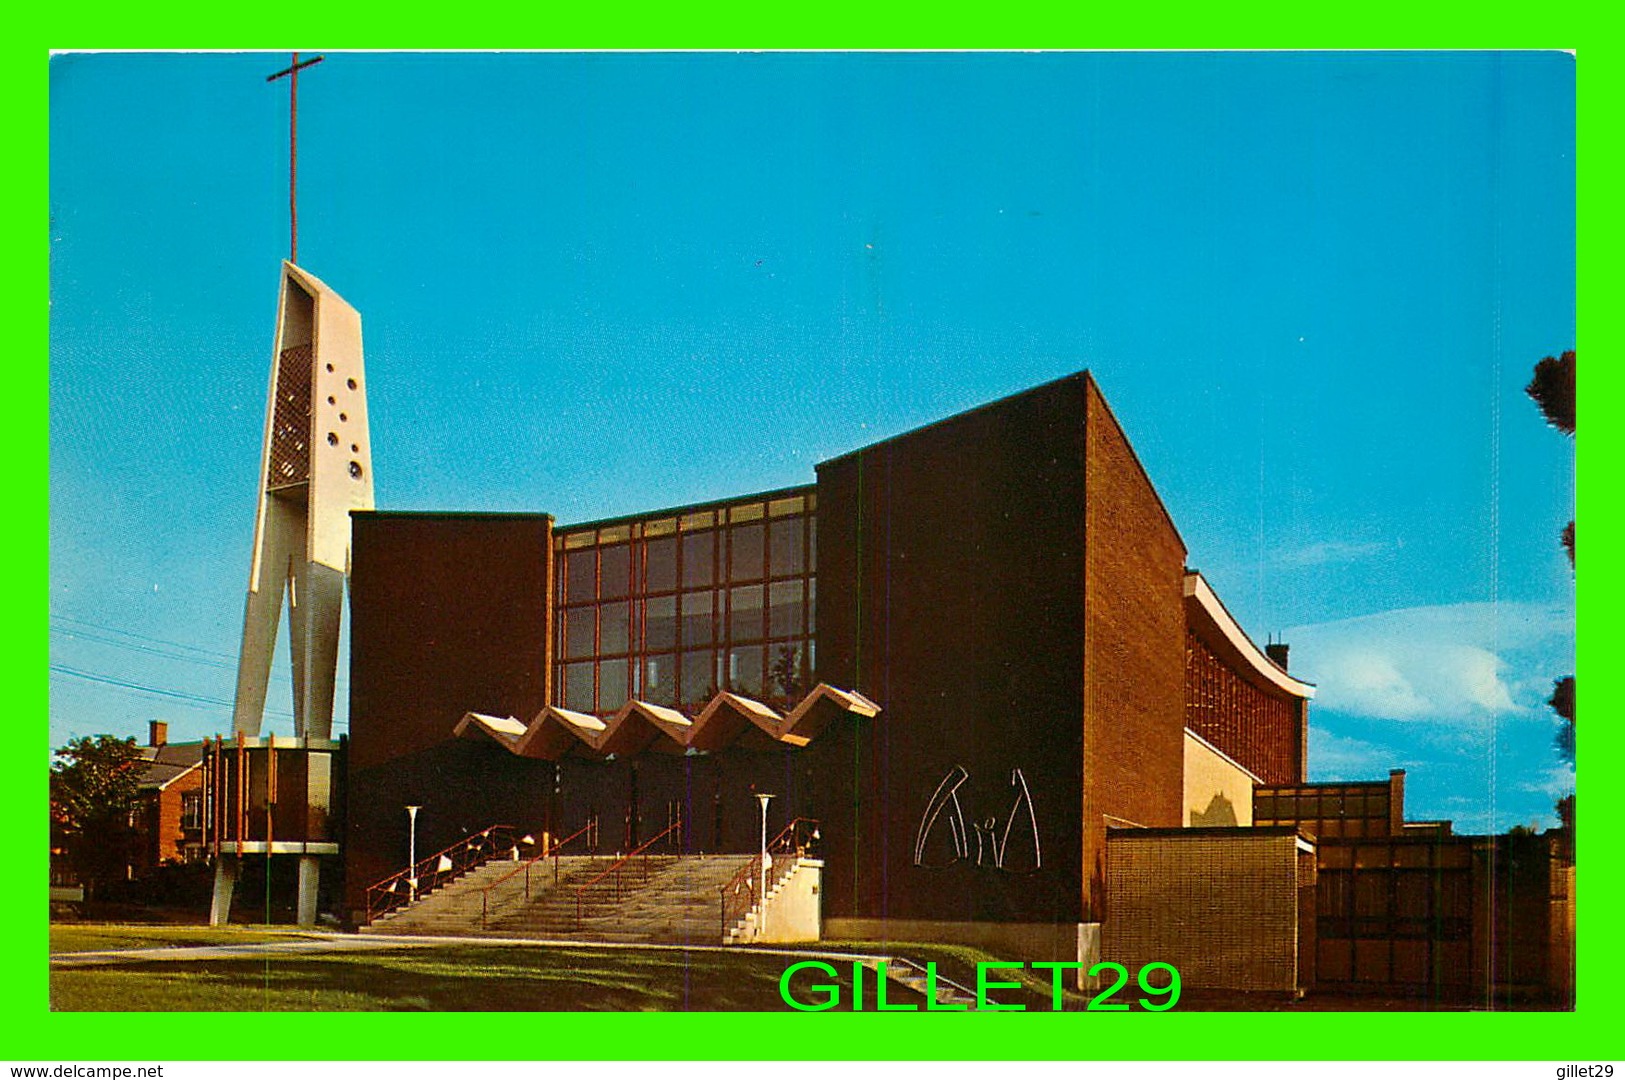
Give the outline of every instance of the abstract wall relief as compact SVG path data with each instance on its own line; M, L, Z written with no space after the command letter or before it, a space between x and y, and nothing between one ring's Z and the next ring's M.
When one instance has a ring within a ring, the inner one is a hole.
M913 853L913 865L928 869L942 869L962 861L974 861L975 865L1013 874L1032 874L1042 867L1041 843L1033 800L1021 768L1011 769L1010 786L1015 795L1004 817L968 815L959 792L970 779L968 770L957 764L951 767L929 798L919 822ZM938 825L945 826L945 833L937 833Z

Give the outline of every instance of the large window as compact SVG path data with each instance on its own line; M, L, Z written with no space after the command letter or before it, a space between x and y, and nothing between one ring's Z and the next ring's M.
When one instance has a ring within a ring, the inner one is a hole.
M1390 835L1390 785L1384 782L1370 783L1259 786L1254 789L1254 826L1301 826L1320 839L1383 837Z
M808 488L630 522L559 529L555 535L556 579L555 704L606 717L632 698L695 712L723 688L780 707L793 703L809 688L814 662L816 516L813 490Z

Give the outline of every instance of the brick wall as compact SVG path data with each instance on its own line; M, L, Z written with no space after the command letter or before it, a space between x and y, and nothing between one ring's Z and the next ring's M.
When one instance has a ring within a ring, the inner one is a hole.
M1102 928L1102 959L1126 965L1132 977L1142 965L1158 961L1175 965L1186 988L1291 992L1302 985L1296 951L1300 928L1299 889L1313 889L1312 881L1299 884L1302 873L1294 831L1270 829L1188 829L1180 831L1113 829L1107 841L1107 915Z
M416 850L426 855L491 824L530 826L542 816L552 778L551 764L517 758L496 748L453 738L452 731L464 712L472 710L530 720L547 701L547 647L551 607L551 519L543 515L368 514L353 515L351 695L345 859L348 908L360 908L366 886L404 865L408 839L407 804L420 804Z
M1306 701L1241 672L1240 665L1229 662L1193 627L1187 636L1185 672L1186 726L1270 784L1282 785L1300 781L1306 776Z
M158 794L157 835L159 848L157 862L185 861L185 845L188 835L195 844L202 834L196 828L189 833L181 827L184 793L201 790L203 786L203 769L199 767L177 778Z
M818 466L819 565L817 666L820 679L867 694L885 709L876 721L847 722L808 746L821 780L828 783L824 892L827 917L969 923L1076 924L1081 918L1079 821L1082 781L1084 378L1075 375ZM979 864L977 825L993 817L1000 836L1021 791L1012 784L1017 769L1026 784L1042 844L1042 865L1036 867L1028 830L1015 829L1005 868L996 867L985 835ZM940 818L916 864L920 824L935 790L965 770L956 795L968 830L966 854L956 854L947 818Z
M1084 642L1083 847L1086 920L1098 918L1108 818L1145 827L1174 827L1183 824L1184 639L1183 580L1185 548L1122 430L1092 379L1086 377L1088 446L1085 509L1087 543L1083 595Z

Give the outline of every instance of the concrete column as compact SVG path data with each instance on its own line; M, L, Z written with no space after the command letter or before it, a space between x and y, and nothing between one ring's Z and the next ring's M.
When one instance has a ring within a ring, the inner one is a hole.
M313 926L316 922L318 901L320 870L319 857L305 855L299 857L297 918L298 926Z
M223 926L229 923L231 905L240 867L237 857L222 855L217 859L210 913L210 925Z
M1100 976L1090 976L1089 971L1093 966L1101 961L1101 922L1077 923L1077 959L1082 965L1077 974L1077 990L1084 991L1100 989L1101 981Z

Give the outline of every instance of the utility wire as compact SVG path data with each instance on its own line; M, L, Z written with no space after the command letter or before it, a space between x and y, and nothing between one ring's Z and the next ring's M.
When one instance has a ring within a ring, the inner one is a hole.
M206 656L230 662L235 662L236 656L207 648L143 635L116 627L59 613L51 613L50 618L59 622L111 633L156 645L162 645L202 654ZM65 629L61 632L72 632Z
M49 666L51 672L117 688L174 699L201 706L234 707L232 701L197 694L154 687L112 676L85 671L54 663ZM266 708L266 714L291 719L292 713Z

